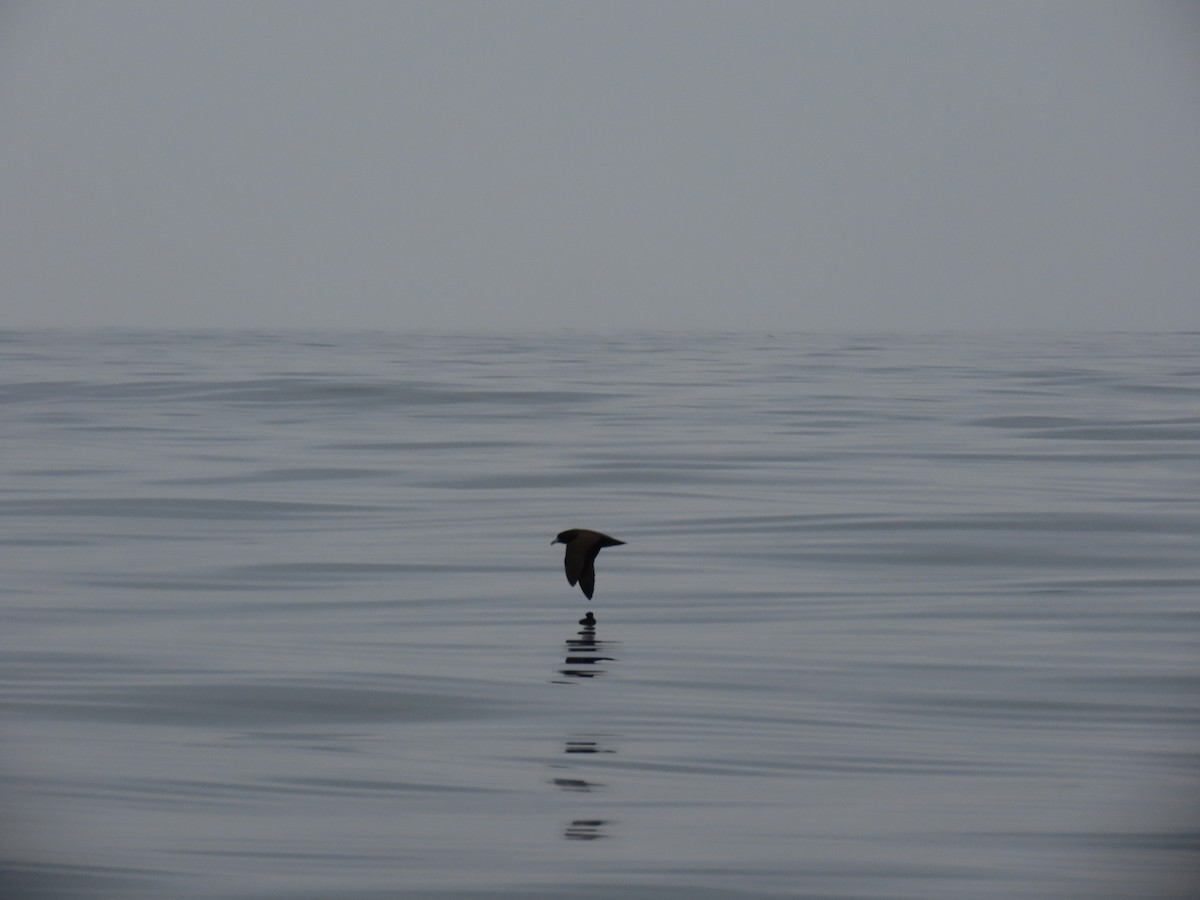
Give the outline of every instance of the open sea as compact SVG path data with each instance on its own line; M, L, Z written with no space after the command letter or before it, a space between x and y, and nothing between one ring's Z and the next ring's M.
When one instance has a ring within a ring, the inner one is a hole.
M721 900L725 898L1180 898L1200 897L1200 334L415 336L357 333L0 333L0 890L2 900L343 900L517 898ZM559 530L596 528L628 542L599 554L594 602L566 583Z

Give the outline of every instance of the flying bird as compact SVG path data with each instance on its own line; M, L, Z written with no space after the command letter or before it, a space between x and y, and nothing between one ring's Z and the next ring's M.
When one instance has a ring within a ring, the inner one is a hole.
M592 530L582 529L570 529L559 534L551 544L561 543L566 545L564 564L567 580L573 586L578 583L585 596L590 600L593 595L595 578L594 561L602 548L621 545L625 542Z

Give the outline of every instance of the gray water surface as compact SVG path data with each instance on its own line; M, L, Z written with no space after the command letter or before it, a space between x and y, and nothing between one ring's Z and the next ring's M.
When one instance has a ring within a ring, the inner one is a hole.
M420 337L265 333L134 334L5 333L0 340L0 897L107 898L729 898L1196 897L1200 829L1200 335ZM567 527L595 527L629 542L600 554L594 603L567 585L554 535Z

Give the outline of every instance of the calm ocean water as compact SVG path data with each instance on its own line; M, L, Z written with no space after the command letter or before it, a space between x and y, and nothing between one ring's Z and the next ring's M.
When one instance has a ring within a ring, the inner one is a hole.
M1200 335L424 337L336 334L5 333L0 341L0 896L7 898L689 898L986 898L1197 897L1200 830ZM556 532L574 526L597 528L629 542L600 554L594 603L566 584ZM596 628L576 624L590 607Z

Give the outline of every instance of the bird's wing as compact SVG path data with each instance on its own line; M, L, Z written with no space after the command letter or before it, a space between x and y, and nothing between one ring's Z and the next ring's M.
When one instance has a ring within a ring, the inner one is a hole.
M577 539L566 545L564 561L566 576L570 585L574 586L580 579L585 568L589 568L587 548L583 546L584 542Z
M594 591L595 573L593 559L588 559L579 576L579 583L582 590L586 597L591 601Z

